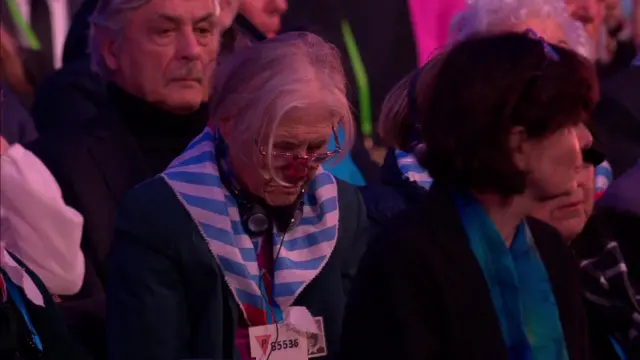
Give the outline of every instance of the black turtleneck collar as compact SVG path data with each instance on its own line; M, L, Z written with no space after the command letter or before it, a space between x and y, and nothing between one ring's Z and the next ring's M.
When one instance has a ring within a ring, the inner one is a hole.
M169 165L172 160L181 154L189 143L204 130L208 119L207 103L203 104L195 111L189 114L176 114L160 108L127 92L113 83L109 83L107 87L109 102L117 112L120 119L130 132L138 145L151 170L155 173L161 172Z
M203 130L208 118L207 113L207 103L202 104L197 110L189 114L176 114L160 108L146 101L127 92L113 83L109 83L107 87L110 102L118 111L126 122L126 124L134 134L141 133L162 133L191 135L195 136Z

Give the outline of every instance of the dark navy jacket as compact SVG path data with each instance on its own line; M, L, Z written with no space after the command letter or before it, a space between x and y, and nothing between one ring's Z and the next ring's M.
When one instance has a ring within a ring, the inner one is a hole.
M109 359L117 360L144 359L165 360L188 359L239 359L234 337L240 310L224 278L224 274L212 255L205 240L187 211L163 178L156 177L140 185L130 192L121 203L115 237L112 247L107 295ZM357 190L349 184L338 181L338 194L340 213L337 245L325 266L294 301L293 306L306 306L313 316L323 316L328 352L328 356L317 359L331 359L339 347L346 296L367 242L365 209Z
M360 189L372 227L377 228L381 227L395 214L407 207L419 201L428 191L416 183L404 178L397 164L397 159L392 148L387 153L381 169L381 184L374 184L361 187Z

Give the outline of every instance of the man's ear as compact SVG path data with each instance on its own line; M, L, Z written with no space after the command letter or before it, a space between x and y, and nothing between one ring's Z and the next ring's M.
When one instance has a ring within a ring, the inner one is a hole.
M112 71L117 70L118 66L117 55L117 42L112 35L108 33L109 31L100 27L92 26L91 31L91 36L97 40L98 48L97 50L99 51L108 69Z
M511 153L514 164L521 170L526 172L530 168L530 163L532 148L524 128L520 126L515 126L508 135L508 144L510 153Z

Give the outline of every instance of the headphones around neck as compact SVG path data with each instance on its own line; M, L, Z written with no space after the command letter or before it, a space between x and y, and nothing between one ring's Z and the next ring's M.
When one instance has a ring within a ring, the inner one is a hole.
M215 144L216 150L216 160L221 181L223 185L231 194L237 202L241 223L246 234L251 237L260 237L265 235L274 225L278 232L284 234L298 223L302 217L304 205L304 190L301 191L295 202L291 205L275 211L268 211L267 206L264 201L249 193L240 188L234 181L230 172L223 163L223 155L226 156L226 145L223 140L217 139ZM281 216L275 213L280 211Z

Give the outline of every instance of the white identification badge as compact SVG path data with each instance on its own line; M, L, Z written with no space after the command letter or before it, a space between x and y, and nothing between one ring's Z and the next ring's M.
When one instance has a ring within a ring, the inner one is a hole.
M326 355L327 351L322 318L314 318L320 332L319 334L302 332L296 329L291 325L286 323L275 325L276 324L252 327L249 328L250 345L250 352L252 359L261 360L305 360Z
M275 324L259 326L249 328L250 346L251 357L257 360L293 360L308 360L308 355L307 338L305 333L296 331L290 324L277 324L277 329Z

